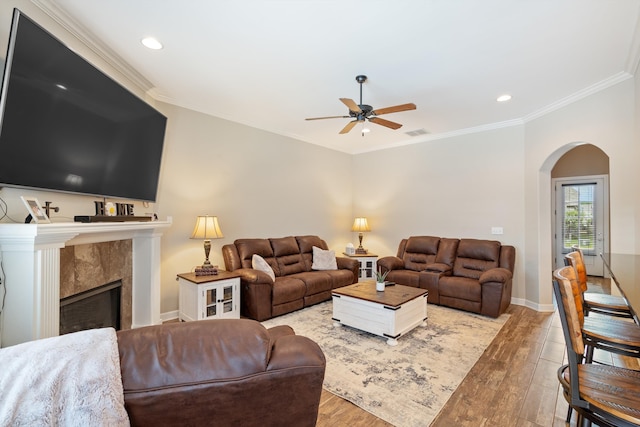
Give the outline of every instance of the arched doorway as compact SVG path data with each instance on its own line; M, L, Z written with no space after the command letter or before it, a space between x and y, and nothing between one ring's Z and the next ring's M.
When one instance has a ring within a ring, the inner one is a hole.
M591 144L581 144L569 150L560 157L551 170L553 234L554 269L563 265L563 258L575 244L581 248L585 256L588 274L596 276L603 276L604 270L599 254L609 252L609 157L599 148Z

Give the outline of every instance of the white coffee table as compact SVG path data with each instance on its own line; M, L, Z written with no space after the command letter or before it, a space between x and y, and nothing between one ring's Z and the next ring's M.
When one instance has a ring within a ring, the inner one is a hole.
M345 325L387 338L387 344L394 346L398 344L397 339L419 325L425 326L427 317L427 300L428 290L400 285L389 286L382 292L376 291L375 281L366 281L332 290L334 327Z

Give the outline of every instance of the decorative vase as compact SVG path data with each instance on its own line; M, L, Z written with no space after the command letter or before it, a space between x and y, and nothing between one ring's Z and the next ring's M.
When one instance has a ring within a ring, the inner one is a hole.
M384 281L382 282L376 282L376 291L384 291L385 289L385 283Z

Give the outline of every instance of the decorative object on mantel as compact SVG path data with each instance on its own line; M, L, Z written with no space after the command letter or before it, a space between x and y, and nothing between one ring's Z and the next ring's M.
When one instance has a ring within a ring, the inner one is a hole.
M28 213L27 217L25 219L25 223L30 223L32 218L36 223L51 223L47 215L36 198L32 197L27 197L21 196L22 201L27 209Z
M352 231L359 233L358 238L359 236L359 247L355 250L355 254L367 254L367 250L363 248L362 244L363 236L363 232L369 232L371 231L366 217L356 217L352 227Z
M209 262L209 257L211 246L211 239L216 239L224 237L218 222L217 216L198 216L196 222L194 230L190 238L193 239L204 239L205 260L202 266L196 267L195 272L196 276L214 275L218 274L218 269Z

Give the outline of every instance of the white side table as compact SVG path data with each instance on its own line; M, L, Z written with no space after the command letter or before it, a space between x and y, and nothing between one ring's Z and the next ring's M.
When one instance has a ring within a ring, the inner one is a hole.
M356 254L350 255L346 253L342 254L348 257L355 259L360 263L359 270L359 280L373 279L377 270L377 260L378 256L373 254Z
M178 274L179 288L179 318L183 321L190 321L207 319L240 318L240 278L238 274L221 270L217 275L197 276L193 273Z

